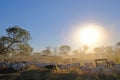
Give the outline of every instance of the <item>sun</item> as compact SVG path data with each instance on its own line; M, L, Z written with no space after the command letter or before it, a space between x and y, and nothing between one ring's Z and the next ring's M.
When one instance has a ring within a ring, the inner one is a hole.
M80 30L79 35L80 41L85 44L92 44L96 43L99 39L100 35L99 29L95 28L97 27L93 25L87 25L89 26L85 26Z
M78 46L87 45L92 47L96 46L99 46L105 43L106 43L106 40L107 42L109 38L110 40L109 35L109 34L106 30L104 26L105 25L101 25L96 23L81 23L83 24L74 25L71 30L73 32L70 32L70 36L69 40L71 40L71 43L74 45L80 47Z

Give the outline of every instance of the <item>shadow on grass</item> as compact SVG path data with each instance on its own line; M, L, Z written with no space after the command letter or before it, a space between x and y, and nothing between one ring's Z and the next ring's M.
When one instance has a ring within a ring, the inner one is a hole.
M18 71L11 69L13 68L9 68L5 69L1 69L0 71L0 74L5 74L14 73Z
M49 70L41 70L37 69L39 70L32 70L21 72L20 75L15 75L17 74L11 75L10 76L10 72L8 75L4 75L0 76L0 80L120 80L120 77L115 75L108 75L98 74L100 75L94 74L95 75L87 74L81 74L77 72L62 73L53 72Z
M61 74L52 72L53 71L47 70L41 70L43 71L39 70L30 70L32 71L28 71L21 73L21 77L20 75L19 78L16 80L79 80L80 76L79 74L75 72L67 73L62 74L61 72Z
M39 70L30 70L32 71L28 71L21 73L21 76L16 80L59 80L55 78L59 77L58 76L58 75L54 73L49 70L41 70L43 71Z
M19 78L17 79L20 80L118 80L118 78L116 78L112 75L105 75L101 74L97 75L96 74L92 75L88 74L80 74L77 72L64 73L58 74L60 73L54 73L48 70L38 71L40 70L35 70L31 71L23 72Z

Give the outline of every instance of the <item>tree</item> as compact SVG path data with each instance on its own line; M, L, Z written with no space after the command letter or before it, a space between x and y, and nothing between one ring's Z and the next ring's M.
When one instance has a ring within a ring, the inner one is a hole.
M27 55L32 53L33 49L33 48L28 45L30 44L20 44L18 45L19 51L22 55L23 54L27 54Z
M5 36L1 36L3 37L0 37L0 54L6 53L8 51L8 47L7 47L10 41L10 38Z
M108 46L106 47L105 48L105 52L110 55L111 54L115 53L114 52L113 47L112 46Z
M57 48L56 46L53 50L55 57L57 54Z
M63 45L59 47L60 53L60 54L64 54L64 55L71 51L71 47L67 45Z
M79 55L80 54L80 50L75 49L77 50L72 51L74 55Z
M96 53L101 53L102 51L103 50L99 47L96 47L92 50Z
M52 51L51 51L49 46L47 47L46 48L46 49L41 52L42 54L48 56L52 55Z
M84 52L85 54L88 49L89 48L88 45L83 45Z
M118 47L120 47L120 42L117 42L116 45Z
M0 54L4 54L9 52L13 52L17 50L18 51L20 49L19 46L20 45L28 44L29 46L28 42L31 38L30 33L24 29L23 29L18 26L12 26L14 27L10 27L6 29L7 35L5 36L0 37Z
M15 43L27 43L31 38L30 33L24 29L23 29L18 26L14 26L12 27L8 27L10 28L6 29L6 31L8 35L8 37L10 37L12 41L11 40L11 45Z
M115 50L116 54L120 54L120 42L118 42L117 41Z

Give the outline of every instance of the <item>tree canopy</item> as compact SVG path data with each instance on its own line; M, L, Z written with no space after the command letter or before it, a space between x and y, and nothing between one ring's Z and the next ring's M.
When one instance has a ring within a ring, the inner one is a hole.
M18 46L23 45L25 46L27 43L27 48L31 48L28 43L28 42L31 38L30 34L27 30L23 29L18 26L12 26L14 27L10 27L5 30L7 34L8 35L0 37L0 54L4 54L10 52L17 51L15 50L19 51L21 48Z
M63 45L59 47L60 53L62 54L66 54L71 51L71 47L67 45Z

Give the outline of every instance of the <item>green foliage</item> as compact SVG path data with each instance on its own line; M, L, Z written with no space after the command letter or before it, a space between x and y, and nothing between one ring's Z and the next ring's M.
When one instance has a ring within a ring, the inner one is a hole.
M9 53L12 52L12 53L19 50L19 51L23 50L23 52L26 52L24 51L29 52L29 49L31 51L32 50L28 43L28 42L31 38L30 33L24 29L23 29L18 26L12 26L14 27L10 27L6 29L6 31L7 35L5 36L0 37L0 55L3 54ZM19 46L22 45L21 47ZM22 47L24 48L21 48Z
M8 27L10 28L6 29L6 31L8 35L8 37L10 37L15 44L16 41L16 43L20 42L21 43L27 43L29 39L30 41L31 38L30 33L24 29L23 29L18 26L14 26L12 27Z
M48 55L46 56L51 55L52 55L52 50L51 52L50 48L46 47L48 48L44 50L43 49L41 53L43 54L41 55Z
M33 49L33 48L30 47L29 44L18 44L19 52L23 54L28 54L32 53Z

